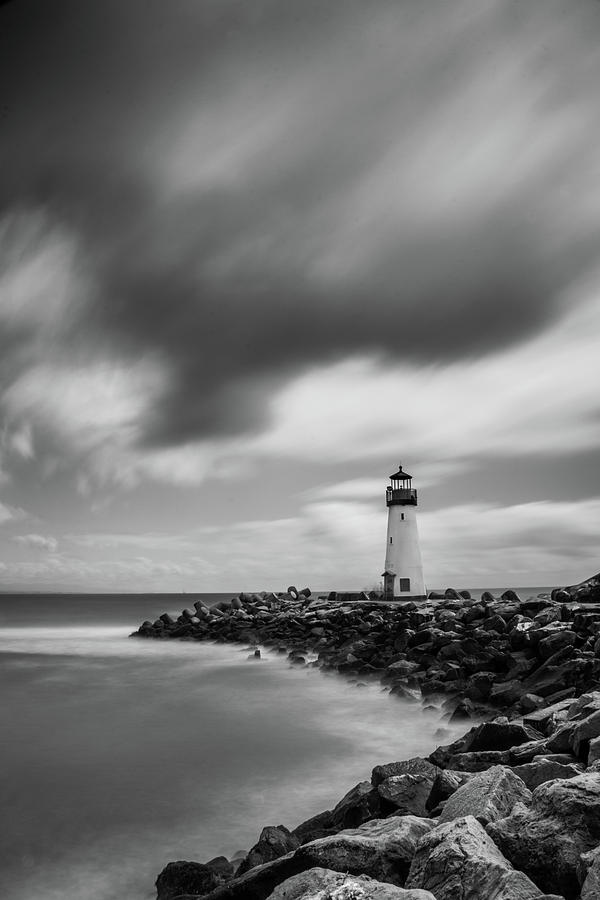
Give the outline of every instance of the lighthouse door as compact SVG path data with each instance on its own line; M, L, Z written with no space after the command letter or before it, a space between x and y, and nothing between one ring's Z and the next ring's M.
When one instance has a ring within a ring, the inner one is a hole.
M394 600L394 587L395 575L386 571L383 576L384 580L384 599L389 600Z

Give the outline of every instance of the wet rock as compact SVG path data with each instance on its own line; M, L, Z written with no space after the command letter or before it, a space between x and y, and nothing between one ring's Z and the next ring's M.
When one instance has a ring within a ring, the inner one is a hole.
M581 885L581 900L598 900L600 897L600 847L581 855L577 872Z
M530 808L518 804L509 817L488 825L487 831L503 853L514 865L526 873L546 892L560 891L567 900L575 900L579 892L576 874L580 855L596 847L600 841L600 773L584 773L568 780L556 780L544 783L534 790Z
M237 875L241 875L245 872L254 867L276 859L296 849L301 845L297 836L291 832L283 825L277 826L267 826L262 829L258 842L254 845L240 864L237 870Z
M381 799L381 809L384 815L393 812L398 815L410 815L422 817L428 816L427 803L433 784L434 779L432 775L419 774L415 775L406 774L389 777L379 784L377 790Z
M429 892L417 890L409 891L394 885L386 884L363 875L353 876L319 867L315 867L291 878L280 884L270 896L268 900L354 900L426 900L436 900Z
M408 815L370 821L355 829L348 830L304 845L296 852L295 859L305 868L318 866L355 875L364 874L379 880L403 886L419 841L433 828L434 824L431 820Z
M569 586L564 589L569 595L571 600L582 602L600 602L600 574L597 574L575 585Z
M503 751L533 741L542 739L543 735L530 726L509 721L506 717L489 722L485 722L478 726L474 730L465 741L463 748L463 752L486 751Z
M439 770L433 783L430 794L426 803L426 807L429 813L433 815L435 810L451 796L455 793L455 791L473 777L473 773L445 769L447 770Z
M334 823L332 811L326 810L306 820L294 829L292 833L296 836L301 844L336 833L337 829Z
M520 778L510 768L503 766L494 766L484 772L476 773L447 800L439 820L439 824L470 815L474 816L484 826L490 822L507 817L518 801L528 805L531 801L531 792Z
M171 900L184 894L189 894L201 896L207 894L215 888L222 884L225 879L207 865L191 861L177 861L168 863L158 876L156 882L157 900Z
M510 754L508 750L504 751L493 751L486 751L464 752L453 754L448 761L448 767L459 771L472 772L478 772L483 771L495 765L510 765Z
M566 779L575 777L583 772L583 767L573 760L567 763L542 757L525 764L513 766L513 770L518 777L522 779L531 792L541 784L557 779Z
M550 733L548 726L553 730L561 719L566 721L567 711L572 705L572 699L566 699L523 716L523 725L533 728L545 735Z
M431 891L437 900L456 900L460 898L481 898L487 900L531 900L542 897L542 893L525 874L514 869L474 817L468 816L463 818L439 825L421 840L416 851L405 886L409 888L419 888Z
M381 802L377 789L372 786L370 782L361 782L349 791L332 810L332 823L338 830L346 828L354 828L371 819L379 814Z
M561 649L568 646L572 646L576 643L577 635L570 629L568 630L561 630L549 635L541 640L538 646L538 651L541 658L545 660L548 659Z
M426 775L433 781L438 773L439 769L428 760L421 757L414 757L407 760L389 763L376 766L372 769L371 784L376 787L388 778L395 776L408 774L413 775Z

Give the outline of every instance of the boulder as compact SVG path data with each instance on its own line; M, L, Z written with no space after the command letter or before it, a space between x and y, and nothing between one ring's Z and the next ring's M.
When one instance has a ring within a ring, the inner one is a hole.
M462 752L452 755L449 759L447 764L449 768L465 772L481 772L495 765L510 765L510 750L500 751L490 750L488 751Z
M433 776L426 774L403 774L389 777L378 785L377 790L381 800L381 809L384 814L392 812L398 815L428 816L427 804L434 780Z
M184 894L205 895L223 883L224 879L210 867L202 863L191 861L176 861L168 863L156 879L157 900L171 900Z
M541 784L557 779L569 779L581 774L583 770L582 766L574 761L570 762L562 762L541 756L528 763L512 767L514 772L526 785L531 792Z
M549 725L553 731L560 720L566 720L569 708L573 705L573 701L569 698L553 704L542 709L535 710L523 716L523 725L533 728L545 735L549 734Z
M542 897L542 893L525 874L514 869L474 817L468 816L437 826L419 842L405 886L411 889L418 888L431 891L438 900L448 900L484 898L488 900L531 900Z
M407 890L390 884L386 884L363 875L353 876L319 867L315 867L291 878L280 884L270 896L268 900L354 900L415 900L436 900L430 892L418 890Z
M298 837L284 826L278 826L267 826L262 829L258 842L254 845L240 864L236 874L240 875L254 867L278 858L300 847L300 841Z
M538 645L538 652L541 658L545 660L549 658L559 650L565 647L574 645L577 637L574 631L570 630L560 630L543 638Z
M600 896L600 847L581 855L578 870L578 874L581 884L581 900L597 900Z
M600 773L587 772L567 780L560 779L543 783L533 791L530 808L518 804L510 816L487 826L487 831L503 853L514 865L525 872L545 891L559 891L569 900L575 900L579 891L576 874L580 855L596 847L600 841Z
M334 808L331 814L333 826L338 830L356 827L378 815L380 808L380 797L376 789L368 782L361 782L349 791Z
M600 573L574 585L568 586L563 590L567 591L571 599L580 602L600 602Z
M544 736L529 725L510 722L504 717L491 722L485 722L477 727L467 738L463 747L463 752L486 751L504 751L531 741L542 739Z
M440 805L444 803L460 787L473 777L472 773L447 769L445 770L440 770L433 783L431 791L426 804L427 811L431 813Z
M355 875L364 874L379 880L403 886L419 841L435 826L431 820L412 816L399 816L380 820L373 820L355 829L347 830L304 845L295 853L295 861L305 869L317 866Z
M433 780L439 772L439 768L431 763L430 761L421 757L414 757L407 760L389 763L375 766L372 772L371 779L371 783L375 788L389 777L407 774L416 775L424 774L429 776Z
M326 810L306 820L294 829L292 833L296 836L301 844L335 833L338 829L334 826L332 811Z
M439 820L439 824L472 815L484 826L490 822L507 817L517 802L528 804L531 802L531 792L520 778L510 768L503 766L494 766L484 772L476 773L447 800Z

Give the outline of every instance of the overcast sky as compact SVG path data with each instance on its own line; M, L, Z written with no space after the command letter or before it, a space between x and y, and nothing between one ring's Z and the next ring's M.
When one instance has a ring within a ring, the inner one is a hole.
M594 0L141 0L13 0L0 7L0 589L213 591L288 587L357 588L377 586L385 555L386 477L402 462L419 490L419 525L427 586L541 586L576 582L600 570L600 3Z

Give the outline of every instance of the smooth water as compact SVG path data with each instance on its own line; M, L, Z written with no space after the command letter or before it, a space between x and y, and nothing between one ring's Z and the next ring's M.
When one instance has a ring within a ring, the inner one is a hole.
M390 697L377 683L360 687L340 677L291 667L284 657L268 653L260 660L248 659L248 650L235 645L129 639L128 634L144 619L189 605L200 595L127 597L21 595L0 597L0 668L3 703L0 778L2 786L0 809L0 895L7 900L82 900L140 900L155 897L154 878L168 861L178 859L206 860L218 854L231 855L254 844L263 825L282 823L292 828L308 817L335 804L353 784L369 778L372 765L432 751L441 721L439 715ZM448 729L448 740L465 730L459 725ZM204 595L211 602L221 595Z

